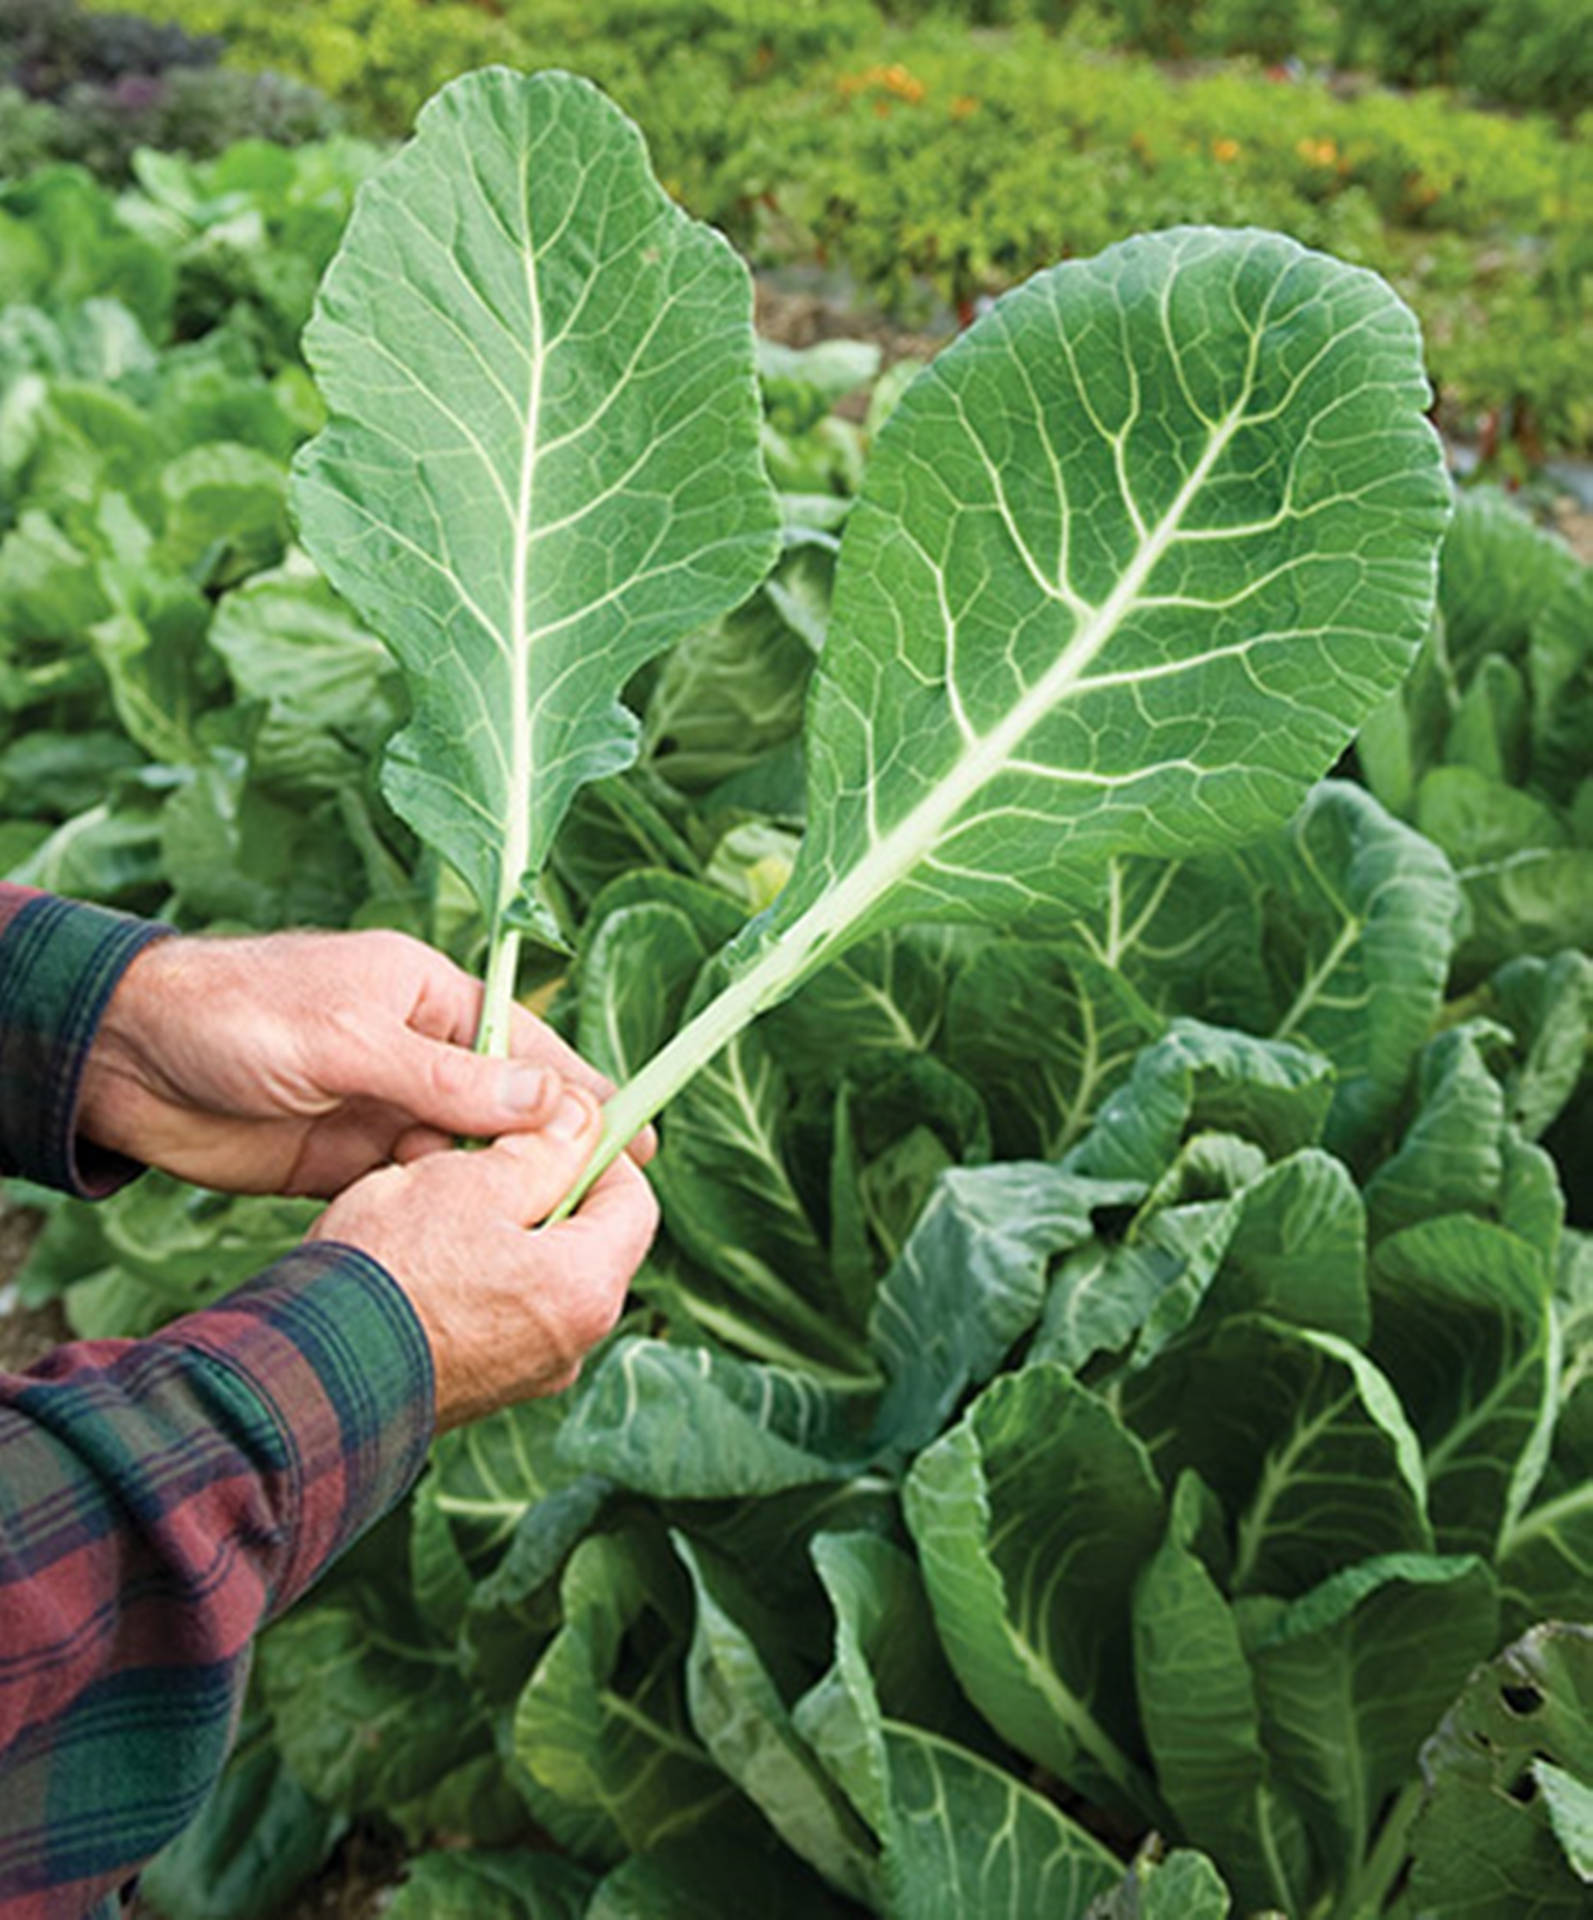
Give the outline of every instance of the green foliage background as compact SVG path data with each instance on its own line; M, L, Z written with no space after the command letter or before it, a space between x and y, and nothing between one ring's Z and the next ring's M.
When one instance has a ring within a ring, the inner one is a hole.
M882 13L868 0L613 0L509 0L500 8L393 0L151 0L150 13L226 37L234 61L302 77L345 105L362 128L396 134L441 82L480 63L567 67L596 79L645 129L660 177L690 210L724 228L759 261L824 259L909 318L934 298L960 309L1060 257L1088 255L1131 233L1188 220L1275 227L1384 272L1423 319L1435 379L1459 422L1486 414L1533 445L1586 446L1593 441L1592 173L1585 115L1593 97L1587 0L1508 0L1478 26L1501 97L1538 112L1507 119L1439 89L1398 95L1197 63L1169 69L1107 51L1126 38L1185 55L1247 44L1245 30L1213 16L1210 41L1083 10L1002 12L973 31L958 12ZM1307 19L1280 31L1280 40L1367 57L1423 16L1402 5L1378 19ZM1399 79L1466 81L1450 60L1383 55ZM1512 80L1506 55L1540 62L1542 80ZM1268 58L1280 55L1268 14L1250 38Z

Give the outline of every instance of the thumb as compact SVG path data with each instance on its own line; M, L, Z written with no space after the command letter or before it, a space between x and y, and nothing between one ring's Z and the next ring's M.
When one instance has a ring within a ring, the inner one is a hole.
M521 1060L491 1057L405 1029L384 1038L363 1063L362 1086L351 1089L400 1107L425 1126L447 1134L490 1139L515 1130L544 1126L553 1118L565 1089L558 1071Z
M548 1216L573 1186L594 1152L602 1132L602 1115L596 1099L583 1089L569 1088L545 1126L539 1130L507 1133L480 1151L439 1154L414 1162L413 1175L425 1182L428 1197L437 1207L465 1209L473 1220L488 1214L527 1228Z

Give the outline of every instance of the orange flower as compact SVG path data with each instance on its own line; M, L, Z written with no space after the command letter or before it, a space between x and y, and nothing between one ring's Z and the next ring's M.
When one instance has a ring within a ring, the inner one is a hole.
M959 94L949 102L949 111L952 118L962 119L968 117L978 110L980 103L976 97L966 94Z
M894 63L881 71L881 84L898 97L911 104L917 104L925 97L926 86L902 63Z
M1212 153L1220 163L1227 164L1236 159L1240 152L1240 142L1230 137L1224 137L1212 141Z

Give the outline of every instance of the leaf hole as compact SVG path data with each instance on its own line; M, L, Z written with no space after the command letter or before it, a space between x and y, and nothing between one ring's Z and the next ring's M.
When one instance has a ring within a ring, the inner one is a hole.
M1530 1685L1507 1685L1501 1687L1501 1697L1506 1707L1514 1714L1524 1717L1536 1713L1544 1703L1544 1697L1540 1690Z
M1538 1793L1538 1783L1530 1770L1524 1770L1507 1789L1509 1796L1519 1804L1526 1806L1532 1803Z

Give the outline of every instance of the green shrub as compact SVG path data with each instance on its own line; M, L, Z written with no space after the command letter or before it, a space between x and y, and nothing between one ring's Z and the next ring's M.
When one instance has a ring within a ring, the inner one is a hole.
M1568 119L1593 103L1593 0L1491 0L1486 13L1460 51L1460 75L1481 97L1517 106L1542 108Z

